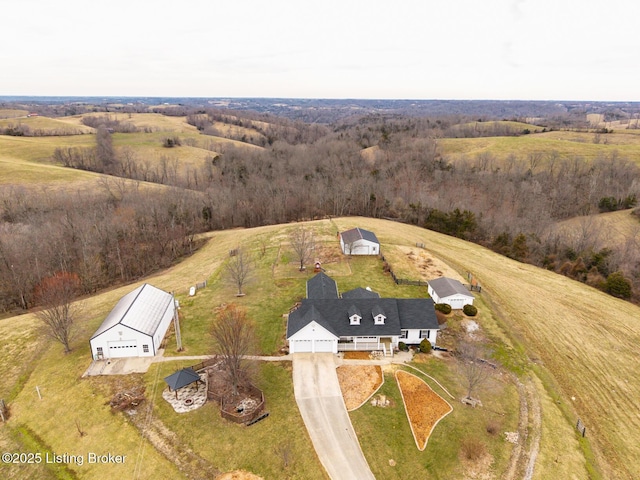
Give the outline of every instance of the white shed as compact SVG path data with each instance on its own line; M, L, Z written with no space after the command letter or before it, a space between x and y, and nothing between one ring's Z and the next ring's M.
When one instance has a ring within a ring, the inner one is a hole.
M373 232L358 228L355 228L350 230L340 233L340 241L342 252L348 255L378 255L380 252L380 244L376 236Z
M174 316L175 308L173 295L146 283L122 297L91 338L90 343L93 359L132 357L151 357L156 355L167 330Z
M444 303L450 305L452 309L461 309L468 304L473 305L474 297L460 281L446 277L441 277L436 279L428 281L428 292L435 303Z

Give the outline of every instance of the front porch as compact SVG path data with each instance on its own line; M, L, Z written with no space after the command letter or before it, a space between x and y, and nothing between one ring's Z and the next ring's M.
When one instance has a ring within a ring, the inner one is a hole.
M385 356L394 356L394 350L397 346L397 337L341 337L337 343L338 352L353 351L382 351Z

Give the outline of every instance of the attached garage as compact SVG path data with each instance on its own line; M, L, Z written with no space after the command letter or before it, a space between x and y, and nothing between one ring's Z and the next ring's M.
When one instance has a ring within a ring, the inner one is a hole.
M93 359L155 356L158 352L162 341L173 319L175 311L175 302L172 295L149 284L144 284L122 297L91 338L90 343Z
M337 353L338 336L331 332L314 320L310 320L308 323L298 330L294 331L295 327L292 323L288 323L288 332L291 332L288 336L290 353L317 353L324 352ZM310 319L316 312L309 311Z

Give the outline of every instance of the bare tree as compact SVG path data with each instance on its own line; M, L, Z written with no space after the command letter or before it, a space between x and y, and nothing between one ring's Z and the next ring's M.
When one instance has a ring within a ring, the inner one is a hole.
M304 271L304 264L311 260L315 247L315 242L312 231L301 226L290 233L290 243L300 263L300 271Z
M246 356L252 353L256 344L254 328L252 322L248 319L245 310L231 303L219 312L212 329L212 334L216 343L218 354L221 360L227 383L231 389L233 395L237 395L239 387L250 384L252 373Z
M464 378L467 391L466 399L473 399L472 395L476 392L477 388L487 380L491 375L491 368L482 357L484 353L483 349L477 344L466 341L462 341L457 347L458 367Z
M233 283L237 286L238 290L237 296L241 296L244 295L242 288L247 282L249 280L254 269L254 264L250 254L243 248L239 247L233 251L225 266L226 273Z
M115 153L110 132L104 124L97 127L96 136L96 153L97 159L100 165L100 171L107 173L112 173L114 162L115 164Z
M67 272L60 272L42 280L36 288L36 300L44 308L35 314L44 324L47 335L64 345L64 353L71 352L70 342L75 333L76 322L82 310L82 304L73 301L77 298L80 287L80 280L76 274Z

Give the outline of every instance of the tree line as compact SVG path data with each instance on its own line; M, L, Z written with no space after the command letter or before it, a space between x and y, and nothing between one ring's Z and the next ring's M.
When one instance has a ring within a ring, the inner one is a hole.
M29 308L37 303L37 288L45 279L69 273L78 277L78 293L90 293L114 284L133 280L170 265L182 256L192 253L199 246L194 236L208 227L202 218L202 202L199 194L181 189L145 187L123 179L107 179L94 191L71 194L57 191L41 192L36 195L22 187L16 186L4 188L0 193L2 221L0 225L0 309Z

